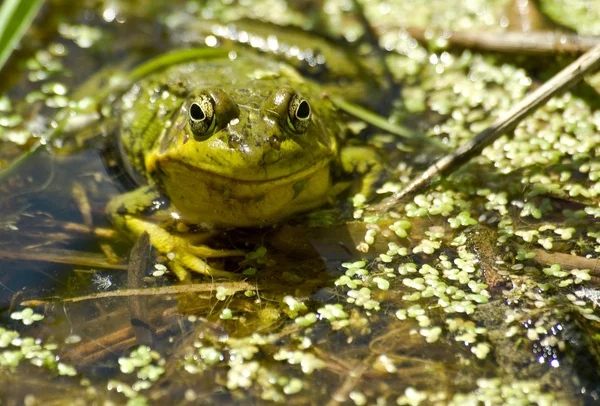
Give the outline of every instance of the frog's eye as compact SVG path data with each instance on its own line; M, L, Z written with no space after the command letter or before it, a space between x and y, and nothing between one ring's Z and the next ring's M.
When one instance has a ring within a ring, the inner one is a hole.
M289 103L288 110L288 123L293 131L297 133L304 133L307 128L311 118L311 108L309 103L304 99L297 94L294 94L291 98Z
M215 121L214 118L214 105L212 99L207 95L203 95L192 102L189 107L188 114L188 119L191 130L196 137L203 138L213 130Z

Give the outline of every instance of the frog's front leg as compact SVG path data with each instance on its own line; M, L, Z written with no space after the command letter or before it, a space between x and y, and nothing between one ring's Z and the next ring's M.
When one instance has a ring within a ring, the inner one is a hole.
M364 195L367 199L372 195L374 184L378 182L383 174L384 168L381 162L382 158L375 150L364 146L345 146L340 153L340 158L342 166L344 172L350 174L355 173L361 176L361 180L355 192Z
M168 230L169 222L172 227L174 219L168 209L168 202L158 191L150 186L146 186L127 193L114 197L107 206L107 212L116 228L132 240L136 240L144 232L148 233L152 244L159 252L169 258L168 266L176 274L179 279L183 280L189 278L188 270L211 276L223 276L232 277L232 273L216 269L207 264L203 258L218 257L243 256L245 252L237 250L216 250L206 246L193 244L186 238L175 234Z

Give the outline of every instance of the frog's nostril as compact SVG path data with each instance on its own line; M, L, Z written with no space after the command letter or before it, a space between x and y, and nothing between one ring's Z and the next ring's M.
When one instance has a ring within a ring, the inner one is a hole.
M268 140L269 143L272 148L278 151L281 149L281 141L276 135L269 137Z

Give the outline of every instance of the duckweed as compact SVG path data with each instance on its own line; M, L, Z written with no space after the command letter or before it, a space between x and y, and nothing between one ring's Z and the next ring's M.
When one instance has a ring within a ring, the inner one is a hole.
M5 95L0 95L0 112L6 113L11 111L12 109L12 103L9 97Z
M67 39L73 40L79 47L84 48L89 48L91 47L102 38L102 32L97 28L85 25L71 25L64 23L59 26L59 31L62 36Z
M437 241L433 241L426 239L422 239L420 243L413 248L412 252L415 254L419 253L432 254L441 247L441 242Z
M68 376L74 376L78 373L75 368L59 361L60 357L53 352L57 349L56 345L51 343L43 344L42 340L29 337L21 337L19 333L15 331L0 328L0 349L5 348L0 353L0 369L5 368L17 368L22 360L27 360L34 366L51 370L55 370L59 375Z
M348 318L348 314L343 310L343 306L340 304L330 305L332 304L328 304L323 307L318 309L317 312L321 319L325 319L333 322L342 319Z
M301 326L306 327L311 325L317 322L318 318L316 314L311 312L306 314L302 316L300 316L295 319L295 323Z
M449 218L448 221L452 229L453 228L457 228L472 225L477 224L477 220L471 218L470 213L466 211L462 211L457 216L453 218Z
M391 230L399 237L402 238L406 238L408 235L408 231L412 226L412 225L409 221L405 220L400 220L395 222L388 228Z
M273 356L274 359L280 361L286 361L292 365L299 364L303 373L306 374L312 374L315 370L324 368L325 364L324 362L312 354L299 351L287 351L282 349L278 353Z
M139 380L146 380L155 381L164 373L164 369L160 364L165 364L159 353L152 351L148 346L140 346L131 352L129 357L120 357L118 360L121 372L129 375L138 369L137 376ZM157 362L159 365L152 365L153 362Z
M219 316L220 319L225 320L229 320L233 318L233 315L231 309L227 308L224 308L221 312Z
M44 319L44 316L40 314L34 313L33 309L30 308L26 308L19 312L14 312L10 315L11 319L21 321L25 325L30 325L37 321Z
M348 395L355 405L360 406L366 405L367 403L367 398L362 392L356 391L352 391Z

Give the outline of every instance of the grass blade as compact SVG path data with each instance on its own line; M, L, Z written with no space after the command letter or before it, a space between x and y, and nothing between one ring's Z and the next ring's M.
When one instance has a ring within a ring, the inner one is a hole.
M0 71L4 65L35 17L45 0L5 0L0 7Z

